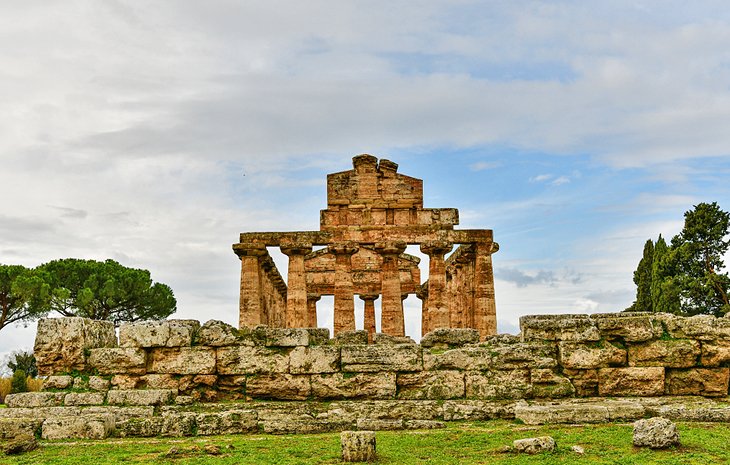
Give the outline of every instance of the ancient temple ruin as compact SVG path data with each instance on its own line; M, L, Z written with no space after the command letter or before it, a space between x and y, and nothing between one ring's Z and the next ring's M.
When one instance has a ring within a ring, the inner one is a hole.
M320 231L266 232L249 232L240 234L240 242L233 245L233 250L241 258L240 327L251 327L262 324L272 327L296 328L317 326L316 303L324 295L334 295L334 334L355 330L354 295L364 300L364 327L372 336L376 327L374 301L381 298L381 332L393 336L405 335L403 300L413 293L422 301L422 335L438 328L475 328L482 338L496 333L496 313L491 255L499 249L490 230L457 230L458 210L453 208L423 208L423 181L397 172L398 165L391 161L364 154L353 157L353 169L327 175L327 209L321 211ZM428 281L421 283L418 257L405 253L406 245L417 245L429 258ZM289 258L287 283L283 280L266 247L277 247Z

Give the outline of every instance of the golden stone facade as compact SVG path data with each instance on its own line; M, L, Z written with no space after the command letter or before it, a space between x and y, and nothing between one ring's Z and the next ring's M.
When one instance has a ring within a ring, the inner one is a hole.
M475 328L483 338L496 333L496 313L491 255L499 249L491 230L457 230L458 210L452 208L436 209L423 207L423 181L397 172L398 164L363 153L353 158L354 169L327 175L327 209L321 211L320 231L268 232L241 233L239 243L233 245L233 251L241 258L240 328L262 324L274 327L317 327L316 304L322 295L334 295L334 334L355 330L354 299L356 295L365 302L364 327L372 337L376 328L374 300L381 299L381 332L393 336L405 336L403 301L408 295L415 294L422 300L422 335L438 328ZM418 257L404 253L407 245L418 245L423 253L429 256L429 280L422 284ZM289 258L287 284L282 278L266 248L277 247Z

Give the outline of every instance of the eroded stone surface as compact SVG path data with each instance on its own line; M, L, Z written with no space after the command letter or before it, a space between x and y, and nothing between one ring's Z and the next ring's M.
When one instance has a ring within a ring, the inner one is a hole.
M340 348L336 346L315 346L313 347L297 347L292 350L289 355L290 360L289 369L292 374L334 373L340 370Z
M149 352L148 373L157 373L180 374L184 375L193 374L211 374L216 372L216 353L215 349L207 347L181 347L177 348L157 348L153 349Z
M542 436L544 437L526 438L513 441L513 448L517 453L535 454L552 451L556 448L556 442L552 437L548 436Z
M598 343L585 343L561 342L558 344L560 360L560 364L565 368L572 369L591 369L615 366L625 366L627 359L627 351L614 345L609 342L605 341Z
M117 340L113 322L101 321L75 317L73 318L43 318L38 321L34 350L38 371L41 376L62 374L74 371L82 371L86 369L86 351L90 349L116 346Z
M341 433L342 460L345 462L373 462L376 458L376 436L374 431L346 431Z
M235 345L240 342L238 336L238 330L232 326L218 320L209 320L200 327L196 341L198 344L207 346L216 347Z
M420 344L424 347L449 347L451 348L468 344L474 344L479 342L480 338L479 332L475 329L469 328L438 328L428 333L421 339Z
M330 399L349 399L356 398L383 399L396 397L396 374L392 372L381 372L379 373L363 373L351 374L347 373L317 374L311 376L312 395L317 398Z
M591 341L598 341L600 338L600 333L594 321L587 315L532 315L520 317L520 326L523 341L543 340L580 342Z
M341 346L341 358L342 370L346 372L368 372L391 371L418 371L422 369L422 355L420 346L409 344L400 344L396 345Z
M730 375L730 368L692 368L688 369L666 369L666 388L665 393L669 395L695 395L712 397L727 396L728 392L728 383Z
M465 389L464 373L460 371L431 371L433 372L399 373L397 376L398 397L404 399L447 399L460 398L464 397Z
M628 351L628 360L630 366L658 366L678 368L683 368L695 366L700 354L700 344L697 340L683 339L669 339L667 340L658 340L641 344L630 345Z
M72 416L49 418L43 422L41 437L48 440L67 439L81 438L84 439L104 439L110 436L114 430L115 424L114 416L110 414L100 414L96 415L88 415Z
M676 425L669 420L659 417L655 417L649 419L639 420L634 423L633 428L633 444L637 447L648 447L654 449L662 449L679 445L680 440Z
M629 368L606 368L600 369L598 373L599 379L599 395L604 396L658 396L664 394L664 376L665 372L663 367L633 367Z
M528 369L516 369L514 370L474 371L467 371L465 374L465 393L467 398L474 399L519 399L531 396L530 373Z
M130 323L121 323L119 330L119 343L120 347L139 347L143 348L162 347L174 347L189 346L192 344L194 336L200 327L200 323L196 320L153 320Z
M88 361L88 365L102 375L117 374L144 374L146 369L146 353L143 349L134 347L124 347L120 348L105 348L91 349Z
M137 405L142 406L166 404L172 402L178 391L166 389L159 389L157 390L112 390L108 392L107 400L110 405Z
M24 408L47 407L59 406L62 405L65 393L61 392L27 392L25 393L8 394L5 398L6 405L11 408Z

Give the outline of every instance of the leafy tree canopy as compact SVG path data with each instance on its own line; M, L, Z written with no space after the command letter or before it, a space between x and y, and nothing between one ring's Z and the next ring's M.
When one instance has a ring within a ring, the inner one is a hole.
M36 362L33 352L29 351L15 351L10 355L10 359L7 363L7 367L14 373L19 370L21 370L28 376L35 378L38 374Z
M149 271L125 267L113 260L100 261L75 259L62 259L49 262L38 267L36 271L49 288L48 310L57 312L64 316L78 316L101 320L108 320L116 322L166 318L176 311L176 300L170 287L161 283L152 283Z
M47 305L50 295L48 286L33 270L19 265L6 265L0 264L0 330L7 325L18 322L26 323L45 315L47 311Z

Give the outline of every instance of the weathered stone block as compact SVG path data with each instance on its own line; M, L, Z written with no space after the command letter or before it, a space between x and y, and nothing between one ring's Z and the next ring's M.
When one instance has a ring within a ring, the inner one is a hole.
M709 315L698 315L690 317L683 317L671 314L663 313L657 313L657 318L661 320L669 336L673 338L679 338L696 339L702 341L712 341L720 339L730 339L730 319L723 318L719 318Z
M664 367L631 367L629 368L605 368L599 369L599 395L604 396L658 396L664 393Z
M329 330L326 328L278 328L266 327L266 346L273 347L290 347L316 345L324 344L329 341Z
M58 376L50 376L46 378L43 382L43 390L60 389L66 389L71 387L73 381L73 377L68 375L60 375Z
M223 375L233 375L267 373L285 373L289 371L289 352L262 347L235 346L233 347L221 347L215 350L217 358L216 365L217 373Z
M78 406L101 405L104 403L105 397L105 393L95 392L87 392L85 393L68 393L64 398L64 405L69 406Z
M196 414L191 412L176 413L168 412L163 412L162 417L163 419L161 431L161 436L170 437L177 437L190 436L194 435L196 426Z
M119 342L121 347L139 347L143 348L164 347L178 347L189 346L192 344L194 336L200 327L200 323L196 320L153 320L130 323L121 323L119 330Z
M111 386L111 382L110 380L100 376L90 376L89 378L88 385L89 389L97 391L105 391L109 390Z
M515 452L529 454L531 455L546 452L550 452L554 450L556 446L555 440L549 436L544 436L542 437L528 438L516 440L513 441L513 448Z
M531 393L530 376L529 370L525 369L516 369L514 370L474 371L469 371L465 373L465 393L467 398L478 399L519 399L529 397Z
M446 347L451 348L458 347L469 344L475 344L479 342L480 338L479 331L475 329L467 328L439 328L427 333L420 341L422 347Z
M730 368L692 368L688 369L666 369L666 394L671 395L697 395L710 397L717 396L727 396L728 392L728 384L730 377Z
M590 318L594 321L600 332L602 337L611 340L621 339L627 342L643 342L662 337L663 331L663 326L661 320L652 313L630 312L620 312L618 313L602 313L590 315Z
M375 432L371 431L346 431L341 433L342 460L345 462L373 462L376 458L376 441Z
M161 435L164 419L161 417L152 417L150 418L130 418L116 423L116 430L120 437L153 437Z
M404 427L409 430L440 429L445 428L445 423L441 421L431 420L404 420Z
M539 368L530 370L530 381L532 385L532 396L540 398L556 398L573 396L575 393L575 389L568 378L557 373L550 369L541 369Z
M257 431L257 412L249 410L230 410L224 412L208 413L198 414L196 419L197 427L197 434L202 436L209 435L232 434L240 434Z
M46 440L67 439L104 439L110 436L114 430L115 424L114 416L110 414L100 414L96 415L85 415L47 418L43 423L42 428L41 437Z
M146 354L143 349L132 347L126 347L118 348L105 348L91 349L88 361L88 365L102 375L119 374L126 374L131 375L144 374L146 369Z
M702 366L709 367L726 366L730 365L730 341L718 340L719 341L705 342L701 342L701 362Z
M151 417L154 413L154 406L115 406L105 405L103 406L90 406L82 408L81 407L78 413L91 414L112 414L117 422L126 420L130 418L142 418Z
M565 368L572 369L591 369L615 366L625 366L627 362L627 351L612 344L606 341L602 341L597 343L584 343L562 342L558 343L560 361L560 365Z
M596 341L600 340L600 332L595 324L588 315L564 315L530 315L520 317L520 322L522 341L566 341L577 342Z
M335 335L331 342L335 345L368 345L368 331L364 330L358 330L356 331L344 331Z
M290 359L289 370L292 374L331 373L339 371L340 365L340 348L336 346L315 346L313 347L297 347L292 350L289 355Z
M34 435L19 435L13 439L0 444L0 453L10 456L13 455L17 455L32 451L38 448L38 442Z
M39 375L44 376L69 372L76 370L83 372L86 368L86 350L96 348L116 346L116 335L113 323L108 321L100 321L74 317L75 318L43 318L38 321L34 350L34 355L36 359Z
M357 420L356 425L358 430L384 431L389 430L401 430L405 427L403 419L384 419L362 418Z
M664 418L654 417L656 418L645 419L636 421L633 426L633 445L637 447L648 447L654 449L662 449L673 446L679 445L680 441L678 432L675 424Z
M141 376L137 375L114 375L110 381L111 385L114 389L131 390L137 388L141 383Z
M165 348L157 348L151 349L149 353L148 368L148 373L189 374L211 374L216 372L216 350L208 347L197 346L195 347Z
M407 336L395 336L383 333L376 333L373 337L373 344L389 345L404 344L416 344L416 342L411 338Z
M282 374L267 374L251 375L247 377L246 384L246 395L255 398L260 398L286 400L305 400L310 396L311 392L310 377L307 375L293 375L284 373Z
M177 390L179 387L178 377L171 374L149 374L141 377L141 382L146 389L166 389Z
M82 376L78 376L74 378L73 383L72 385L73 389L80 390L88 390L89 388L88 378Z
M195 342L200 345L214 347L220 347L224 346L235 345L239 343L238 332L236 328L228 324L218 320L210 320L203 324L200 328Z
M405 371L419 371L423 368L421 347L417 345L405 344L398 345L342 346L341 353L342 371L353 372Z
M659 366L677 368L691 367L696 365L700 352L700 344L697 340L681 339L670 339L666 340L658 340L646 343L636 344L630 345L628 349L628 358L629 366Z
M330 399L358 398L371 399L383 399L394 398L396 393L396 374L392 372L382 372L378 373L363 373L351 374L347 373L317 374L311 375L312 394L315 398Z
M443 402L443 419L447 421L466 420L470 421L500 419L514 419L515 415L515 402L474 400L461 400L447 401Z
M563 374L569 378L576 391L576 396L581 397L592 397L598 395L598 370L596 369L584 370L564 369Z
M615 421L633 420L644 416L645 410L641 404L633 402L610 402L572 403L559 404L529 405L525 403L516 405L514 411L515 417L528 425L559 424L605 423Z
M171 403L174 398L177 394L177 390L159 389L157 390L112 390L108 392L107 397L108 404L113 405L138 405L142 406L155 405L159 405Z
M25 435L31 436L35 436L41 426L43 420L36 418L4 418L0 417L0 439L6 440Z
M475 370L537 368L552 368L557 366L557 353L556 348L553 344L537 342L506 344L495 341L476 347L465 347L454 349L438 354L433 354L427 350L423 352L424 370Z
M427 372L405 373L399 373L397 377L398 397L404 399L451 399L464 397L465 389L464 373L460 371L429 371Z
M8 394L5 398L5 404L11 408L24 408L47 407L59 406L62 405L65 393L61 392L27 392L25 393Z
M215 387L218 381L218 375L187 375L179 378L178 387L179 391L189 392L195 389L204 388L211 388Z

